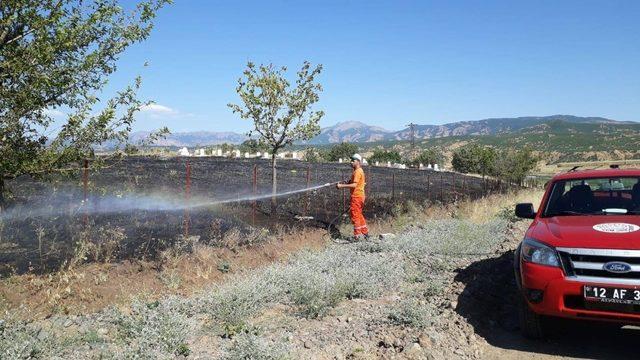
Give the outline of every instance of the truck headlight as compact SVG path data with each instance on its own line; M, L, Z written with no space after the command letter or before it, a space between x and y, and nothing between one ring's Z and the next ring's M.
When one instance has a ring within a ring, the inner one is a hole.
M535 240L526 237L522 244L521 255L525 261L541 265L556 267L560 267L560 262L556 250L549 246Z

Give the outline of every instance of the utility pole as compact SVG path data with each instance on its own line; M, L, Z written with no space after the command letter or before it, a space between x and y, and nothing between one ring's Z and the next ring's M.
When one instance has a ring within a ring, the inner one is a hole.
M415 158L417 155L415 149L415 130L416 124L412 122L407 125L410 129L411 133L411 144L410 159L415 159Z
M412 151L415 150L415 127L418 125L414 123L411 123L407 125L410 129L411 133L411 145Z

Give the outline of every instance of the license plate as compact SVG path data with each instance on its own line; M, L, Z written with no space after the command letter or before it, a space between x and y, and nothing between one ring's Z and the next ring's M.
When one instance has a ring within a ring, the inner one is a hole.
M584 300L608 303L625 304L640 305L640 289L609 287L586 285L588 286L584 286Z

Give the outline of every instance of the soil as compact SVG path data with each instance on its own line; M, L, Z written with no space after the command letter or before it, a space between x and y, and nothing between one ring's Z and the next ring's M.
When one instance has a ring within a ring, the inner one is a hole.
M187 296L213 284L223 281L229 275L254 269L285 258L292 253L305 249L317 249L323 247L327 240L325 230L314 228L280 235L256 246L233 249L196 245L190 253L167 258L162 264L156 261L125 261L117 263L99 264L93 263L48 275L30 274L16 275L0 281L0 305L8 309L24 306L30 319L45 318L57 313L77 315L95 312L111 305L121 305L130 303L133 297L143 297L151 301L173 294Z
M640 328L629 326L624 327L596 322L566 320L556 320L548 326L549 332L546 340L529 340L522 337L519 331L516 303L517 289L513 274L513 253L528 224L520 221L511 239L503 245L503 249L494 256L474 262L460 271L454 280L453 287L458 295L456 312L464 318L473 328L474 333L482 340L482 357L489 359L520 359L524 357L535 359L583 358L606 359L634 359L638 358L636 346Z

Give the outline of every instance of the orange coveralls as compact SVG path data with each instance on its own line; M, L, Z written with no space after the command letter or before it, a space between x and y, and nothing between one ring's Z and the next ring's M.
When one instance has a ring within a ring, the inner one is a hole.
M354 228L354 235L364 235L368 234L367 224L362 212L365 200L365 176L362 168L358 168L352 173L351 183L355 183L356 187L351 189L350 210L350 215Z

